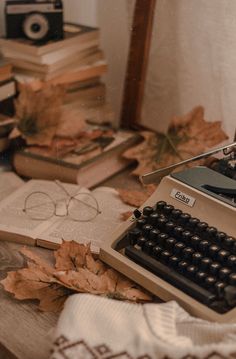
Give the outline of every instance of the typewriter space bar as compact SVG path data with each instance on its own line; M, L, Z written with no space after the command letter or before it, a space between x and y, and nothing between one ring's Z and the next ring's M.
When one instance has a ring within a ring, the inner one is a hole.
M130 245L125 248L125 255L130 258L135 262L146 268L167 282L171 284L184 292L199 301L209 306L217 297L209 291L199 286L195 283L190 280L186 277L183 276L169 267L156 260L140 250L136 249Z

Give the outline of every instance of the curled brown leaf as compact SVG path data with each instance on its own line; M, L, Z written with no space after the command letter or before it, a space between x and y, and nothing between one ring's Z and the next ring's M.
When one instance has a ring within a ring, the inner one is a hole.
M138 176L176 163L182 160L187 159L202 153L215 146L227 139L227 136L221 128L221 121L209 122L204 119L204 109L202 106L198 106L185 115L180 117L174 117L170 124L167 134L163 134L145 131L141 133L145 140L140 144L127 150L123 155L125 158L137 160L138 164L137 168L133 172L133 174ZM192 165L196 165L195 161Z

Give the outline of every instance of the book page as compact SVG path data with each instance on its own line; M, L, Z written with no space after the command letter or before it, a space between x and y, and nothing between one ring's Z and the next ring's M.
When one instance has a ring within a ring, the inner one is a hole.
M122 202L116 190L108 187L100 187L92 191L92 193L98 202L101 213L94 220L87 222L80 222L74 221L68 218L64 218L59 222L55 223L43 233L40 239L59 244L64 240L73 240L82 243L91 243L92 249L94 252L98 252L103 239L110 233L114 231L115 227L122 223L121 214L127 211L132 211L133 207L127 205Z
M30 180L9 196L0 202L0 230L22 235L36 239L47 227L60 220L60 218L53 216L46 220L33 219L23 211L26 198L31 194L35 192L40 193L46 193L50 195L53 203L58 201L63 203L67 197L63 190L52 181L38 180ZM65 186L71 194L75 194L78 189L77 185L66 184ZM40 208L42 207L37 206L38 214L40 214ZM44 210L42 209L42 215Z
M24 181L14 173L12 172L4 172L0 173L0 201L7 197L13 192L23 185L24 183Z

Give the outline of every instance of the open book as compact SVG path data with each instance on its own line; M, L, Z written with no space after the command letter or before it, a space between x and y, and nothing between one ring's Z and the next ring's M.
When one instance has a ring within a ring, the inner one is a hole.
M68 198L64 190L53 181L37 180L31 180L26 183L22 181L13 173L1 173L0 178L0 240L9 240L21 243L41 246L54 249L64 240L73 240L82 243L91 243L92 252L98 252L101 243L104 237L122 222L121 217L121 213L133 209L121 201L117 193L114 189L107 187L101 187L91 191L73 184L62 184L66 191L72 196L78 193L87 193L93 197L98 204L100 214L91 220L83 222L74 220L59 211L58 216L54 215L47 219L37 219L33 218L24 212L26 198L33 193L45 193L52 198L55 203L65 203ZM37 198L35 203L37 207ZM60 206L56 207L57 211ZM40 212L40 206L38 208Z

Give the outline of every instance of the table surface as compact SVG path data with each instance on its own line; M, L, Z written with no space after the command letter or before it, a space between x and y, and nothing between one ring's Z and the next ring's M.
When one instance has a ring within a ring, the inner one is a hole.
M0 359L49 359L51 341L50 336L57 322L58 314L50 313L43 313L39 311L36 302L32 301L20 301L16 300L10 295L4 291L0 284ZM6 277L7 272L24 266L24 261L23 256L19 253L19 249L23 246L15 243L6 242L0 241L0 280ZM116 188L139 189L141 188L140 184L130 174L131 169L128 169L103 183L104 185ZM33 252L43 255L46 260L53 261L53 252L42 248L31 247Z

